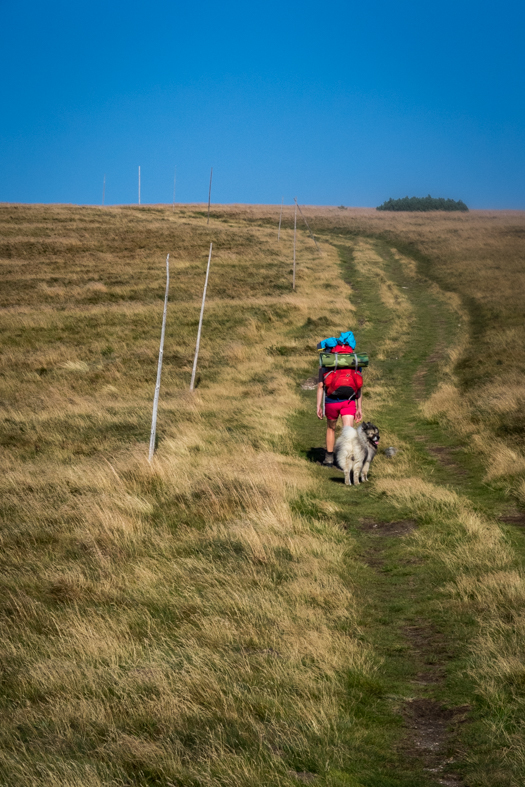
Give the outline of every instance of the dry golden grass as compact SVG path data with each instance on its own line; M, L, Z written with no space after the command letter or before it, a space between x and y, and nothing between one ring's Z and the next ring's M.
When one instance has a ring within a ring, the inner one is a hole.
M461 370L461 384L468 388L469 400L474 411L484 406L483 416L496 428L501 427L501 404L496 415L487 403L491 390L489 386L495 382L504 389L508 378L517 379L520 390L524 389L525 361L525 344L523 340L523 294L525 290L525 254L523 242L525 235L525 211L475 211L454 214L437 212L432 214L378 212L373 209L348 209L308 207L304 209L311 220L314 231L328 232L345 237L379 236L395 243L395 249L409 249L426 256L426 272L436 279L443 290L459 295L470 312L471 320L468 353ZM278 215L278 207L266 206L255 207L227 206L220 209L226 216L244 216L248 219L259 220ZM506 420L520 426L523 409L517 410L513 399L507 402ZM505 433L505 438L523 446L523 431ZM398 252L401 262L404 258L407 272L416 272L408 254ZM285 225L289 227L293 212L290 207L285 214Z
M523 294L525 290L525 212L472 212L466 215L387 215L364 210L311 209L314 228L339 236L338 241L354 244L353 263L379 280L381 298L400 320L393 288L386 289L385 270L377 254L362 239L367 236L386 238L396 245L392 252L409 279L424 274L434 279L430 290L455 313L461 330L457 340L442 348L441 381L433 395L421 405L425 417L448 426L485 460L486 482L498 481L525 503L524 411L525 371L525 344L523 340ZM485 703L485 723L492 746L486 768L480 770L477 749L464 755L478 770L477 777L481 784L521 785L525 759L523 740L525 707L523 697L525 623L523 614L524 576L519 558L497 522L476 510L465 496L422 479L413 445L402 443L397 436L384 434L385 439L403 449L394 463L377 457L375 489L423 524L412 537L414 553L442 564L452 579L443 589L443 608L450 617L466 615L476 623L478 633L470 644L469 674L479 698ZM369 370L374 396L366 409L376 410L376 385ZM419 269L412 258L418 253L425 256ZM390 358L394 348L382 347Z
M486 477L488 481L500 478L506 479L522 475L525 471L525 457L522 452L510 446L502 439L495 436L489 424L477 418L474 424L472 418L474 408L471 399L461 396L457 386L450 382L443 382L422 406L423 413L428 419L443 418L450 421L458 435L468 438L479 453L483 456L487 470ZM494 409L508 418L513 418L512 413L502 397ZM486 399L484 403L486 408L491 400ZM519 477L516 481L516 488L519 488ZM507 400L514 397L506 395ZM517 397L516 388L513 394ZM497 388L501 388L501 381Z
M322 256L304 234L299 237L297 293L290 292L293 209L286 208L281 243L275 241L279 206L215 206L209 229L201 206L96 209L13 206L0 208L1 323L0 397L6 409L1 425L2 660L5 702L0 707L0 772L5 784L90 786L155 783L212 785L297 784L289 764L307 760L315 746L336 768L342 755L337 746L337 721L344 712L345 673L373 676L379 661L359 637L357 596L343 579L344 552L353 548L352 539L337 526L337 506L317 502L306 516L296 501L317 495L306 465L294 457L287 419L299 405L297 381L311 373L312 352L319 338L351 326L351 289L340 281L336 251L322 236L327 231L353 247L355 264L377 281L381 299L395 319L378 350L380 358L403 352L403 334L414 327L408 297L390 280L367 235L387 236L408 278L420 275L401 238L435 261L433 292L466 324L465 302L470 308L470 328L445 355L444 370L460 360L459 379L446 378L422 408L429 419L445 419L487 458L488 480L513 474L516 493L525 500L524 464L518 432L501 431L503 424L519 422L523 396L523 350L520 346L523 214L407 215L305 208L314 230L321 233ZM515 732L505 732L509 762L525 759L517 730L522 703L523 581L514 552L496 523L477 511L463 495L423 479L414 446L385 429L381 439L402 449L395 462L377 457L375 491L423 523L412 537L412 549L441 563L451 575L442 601L472 614L480 625L470 664L472 679L496 712L515 714ZM164 288L164 258L169 250L172 276L158 429L159 446L151 467L146 460ZM188 386L209 240L215 242L196 393L190 396ZM372 367L367 374L367 417L380 413L394 394ZM505 357L486 380L484 353Z
M206 224L193 210L30 208L1 209L2 327L5 340L0 359L0 395L6 406L1 432L4 451L1 467L3 661L7 704L3 706L1 770L5 784L100 785L150 782L215 784L294 783L287 760L307 756L314 739L337 764L332 731L340 712L346 670L368 675L376 669L376 659L358 637L355 598L341 578L348 539L335 523L334 508L320 507L316 520L292 513L292 501L315 490L304 464L290 455L288 417L298 404L297 384L321 335L348 327L350 288L329 286L338 276L336 251L327 246L321 259L310 240L300 235L296 293L290 292L291 233L285 228L278 246L273 229ZM164 257L169 250L172 276L158 428L159 446L151 467L146 460L162 309ZM199 367L200 386L192 396L188 388L209 238L214 247Z

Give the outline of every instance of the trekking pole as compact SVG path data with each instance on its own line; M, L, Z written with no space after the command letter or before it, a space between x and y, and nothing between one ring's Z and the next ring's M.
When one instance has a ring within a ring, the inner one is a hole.
M278 243L280 239L281 223L282 218L283 206L284 196L283 195L281 205L279 222L278 237Z
M322 409L323 419L325 416L325 390L324 383L323 381L323 386L322 405ZM321 369L321 356L319 356L319 366Z
M203 317L208 281L212 251L212 243L210 243L210 248L205 281L200 315L196 347L190 386L190 392L194 390L194 386L200 342Z
M317 248L320 253L320 248L317 241L314 236L306 219L298 203L296 198L294 196L294 200L299 211L308 229L309 233Z
M151 464L155 448L156 432L156 427L160 386L163 355L163 348L165 332L169 285L169 253L166 259L166 286L162 326L159 355L157 375L154 397L152 420L148 460Z

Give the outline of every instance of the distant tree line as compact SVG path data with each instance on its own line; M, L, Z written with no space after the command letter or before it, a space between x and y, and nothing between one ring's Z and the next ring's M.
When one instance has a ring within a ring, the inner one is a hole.
M456 201L451 199L437 198L433 198L429 195L426 197L408 197L396 199L390 199L377 207L377 210L390 211L469 211L467 206L462 200Z

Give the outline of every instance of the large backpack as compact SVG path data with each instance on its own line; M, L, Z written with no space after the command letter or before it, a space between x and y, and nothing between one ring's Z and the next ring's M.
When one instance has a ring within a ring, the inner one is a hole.
M362 387L363 381L360 372L347 368L342 368L328 372L324 377L325 388L327 396L337 396L337 391L342 388L351 388L353 392L352 396L347 397L350 401L358 398L359 392Z
M330 367L335 367L324 374L325 394L330 397L334 396L340 399L356 400L362 387L363 381L359 367L368 365L368 355L355 353L355 339L352 332L341 333L339 338L330 338L319 343L317 347L320 352L319 366ZM352 392L349 396L348 391Z

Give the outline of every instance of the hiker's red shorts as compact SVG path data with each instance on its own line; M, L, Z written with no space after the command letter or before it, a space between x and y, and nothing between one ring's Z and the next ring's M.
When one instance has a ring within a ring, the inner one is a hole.
M356 401L343 401L341 402L325 402L325 415L328 420L337 420L338 416L349 415L355 416L356 412Z

